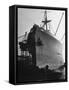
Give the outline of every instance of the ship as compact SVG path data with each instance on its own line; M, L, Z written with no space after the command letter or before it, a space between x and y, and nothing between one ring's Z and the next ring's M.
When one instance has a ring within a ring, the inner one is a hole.
M44 70L48 69L53 71L58 72L57 74L62 72L63 73L62 77L63 77L62 79L66 78L65 77L65 63L63 59L62 50L63 52L62 45L62 44L55 36L58 31L58 29L60 25L63 15L63 14L62 12L61 18L58 25L55 35L51 33L51 31L48 27L48 23L52 22L50 21L52 20L48 20L47 17L47 12L45 9L44 16L44 20L42 20L43 25L41 26L40 26L36 24L34 24L30 30L30 32L29 33L25 32L25 34L17 38L20 39L21 37L21 41L18 42L18 51L19 49L21 53L22 54L18 55L18 60L26 61L27 64L32 65L35 67L38 67L40 69L46 69ZM56 75L55 73L54 75Z
M47 20L47 11L45 11L44 14L44 20L42 21L43 25L44 26L39 27L41 26L34 24L29 33L28 32L28 35L26 31L24 35L19 37L20 38L22 38L22 42L25 44L23 45L25 48L21 49L21 55L25 54L25 56L29 56L27 55L33 56L31 55L32 51L30 54L30 49L28 52L28 49L29 48L26 48L28 46L27 43L28 45L27 41L28 41L30 46L33 51L32 46L35 46L36 60L33 61L35 65L40 67L44 67L46 64L50 66L50 68L58 68L56 67L60 66L64 64L63 60L64 62L62 54L62 45L60 41L56 39L55 35L54 35L51 33L48 27L48 23L52 22L50 21L52 20ZM57 33L57 29L56 32L55 34ZM26 49L27 49L26 51L25 49ZM61 18L62 20L62 17ZM30 39L32 40L29 40Z

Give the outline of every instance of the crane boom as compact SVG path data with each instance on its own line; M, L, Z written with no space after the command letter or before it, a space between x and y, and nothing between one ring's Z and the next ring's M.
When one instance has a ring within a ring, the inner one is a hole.
M56 35L59 27L64 14L63 12L62 15L60 19L59 23L56 30L55 35Z

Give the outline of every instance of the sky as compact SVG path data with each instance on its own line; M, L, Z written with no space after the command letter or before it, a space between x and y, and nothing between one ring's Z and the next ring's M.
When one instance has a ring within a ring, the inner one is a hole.
M64 14L59 27L58 30L58 31L55 37L62 43L63 47L63 58L65 58L65 39L64 37L61 41L61 39L65 33L65 11L55 10L51 10L47 9L49 10L46 9L32 9L22 8L18 8L18 37L22 35L24 35L25 32L29 32L31 28L32 28L34 24L36 24L40 26L42 26L42 21L44 18L44 11L46 10L47 12L48 21L49 20L51 20L50 25L50 32L53 34L55 34L57 28L61 17L63 12Z

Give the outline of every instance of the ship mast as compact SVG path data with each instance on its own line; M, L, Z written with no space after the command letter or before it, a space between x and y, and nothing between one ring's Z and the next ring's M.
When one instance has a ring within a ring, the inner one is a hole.
M45 11L44 14L44 21L41 22L43 22L43 26L42 27L46 26L46 30L48 30L47 22L48 23L52 21L50 20L48 20L47 17L47 11Z

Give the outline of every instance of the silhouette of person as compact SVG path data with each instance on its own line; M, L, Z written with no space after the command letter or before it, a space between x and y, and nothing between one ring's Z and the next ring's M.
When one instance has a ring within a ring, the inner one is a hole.
M46 64L46 70L50 69L49 68L48 64L47 66Z

